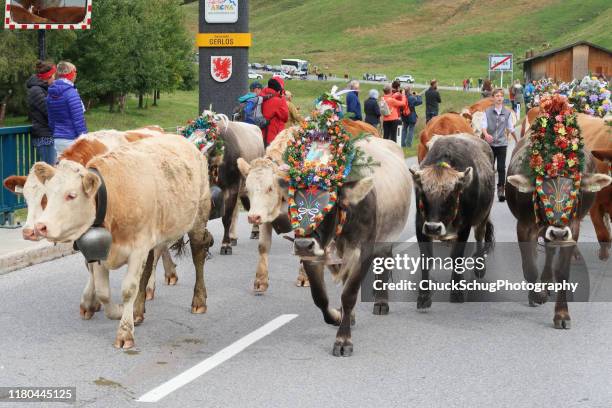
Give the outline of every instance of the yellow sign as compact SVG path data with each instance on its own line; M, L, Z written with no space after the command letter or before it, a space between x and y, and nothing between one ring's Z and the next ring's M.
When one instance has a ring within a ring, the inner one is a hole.
M252 42L251 33L200 33L196 35L196 45L199 47L250 47Z

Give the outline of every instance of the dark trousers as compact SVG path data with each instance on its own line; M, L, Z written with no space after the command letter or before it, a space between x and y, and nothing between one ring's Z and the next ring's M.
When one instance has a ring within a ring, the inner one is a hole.
M491 146L494 158L494 163L497 163L498 180L497 187L505 185L506 166L506 162L507 146Z
M436 111L429 111L431 112L426 112L426 123L427 123L434 117L438 115L438 112Z
M38 158L38 161L43 161L50 165L54 166L57 160L57 156L55 148L53 144L50 145L46 145L38 146L37 145L36 150Z
M399 120L393 120L389 121L384 121L383 124L383 138L389 140L395 141L397 132L398 126L400 122Z

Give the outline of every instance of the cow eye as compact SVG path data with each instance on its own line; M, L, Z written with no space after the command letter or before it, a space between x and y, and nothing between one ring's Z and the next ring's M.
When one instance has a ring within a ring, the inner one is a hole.
M75 199L77 197L76 193L68 193L66 196L66 201L70 201Z

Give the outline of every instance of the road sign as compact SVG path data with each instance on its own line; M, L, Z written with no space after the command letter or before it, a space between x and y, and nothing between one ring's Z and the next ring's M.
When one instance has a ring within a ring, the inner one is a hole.
M205 0L205 19L206 23L236 23L238 20L238 0Z
M199 33L196 37L196 43L198 47L212 47L216 48L221 47L250 47L252 42L251 33Z
M489 55L489 71L513 71L513 58L512 54L498 54L496 55Z

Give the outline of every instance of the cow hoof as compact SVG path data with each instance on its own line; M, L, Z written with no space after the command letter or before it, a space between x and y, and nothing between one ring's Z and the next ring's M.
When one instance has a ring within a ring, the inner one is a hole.
M532 290L530 290L528 294L529 305L533 307L537 305L541 305L547 302L548 298L548 293L545 291L536 292Z
M135 327L143 323L144 319L144 315L134 315L133 319Z
M149 301L154 299L154 295L155 291L153 288L146 288L146 300Z
M259 231L252 231L250 237L250 239L256 240L259 239Z
M125 349L129 349L134 347L134 340L132 335L130 334L117 334L116 341L115 339L114 346L116 348Z
M450 295L450 299L449 299L451 303L464 303L464 295L462 291L452 291Z
M373 307L373 314L376 315L387 315L389 312L389 306L387 302L378 302L380 303L375 303Z
M237 239L235 238L231 238L230 241L230 245L233 246L237 246Z
M268 281L258 280L257 279L254 283L254 294L257 295L262 295L266 292L269 285Z
M232 255L232 248L230 245L226 244L223 244L225 245L221 247L220 252L221 255Z
M337 357L350 357L353 352L353 345L351 341L347 339L348 340L336 340L333 346L332 354Z
M570 329L571 327L571 320L569 316L555 316L554 321L553 319L554 325L555 329Z
M165 278L166 284L172 286L176 285L178 281L178 276L175 274L171 274L173 275L167 276ZM147 299L148 301L148 298Z
M194 306L192 305L191 309L191 313L194 314L202 314L206 313L207 309L207 307L206 305L198 306Z
M97 312L101 310L101 304L97 304L92 306L88 306L86 307L82 305L80 305L80 314L82 319L85 320L89 320L94 316L95 312Z
M297 278L296 281L296 286L301 287L310 287L310 285L309 280L307 276L300 273Z
M606 249L600 249L599 254L599 259L603 261L607 261L609 258L609 251Z
M431 308L432 304L432 301L431 294L427 293L428 294L419 294L417 300L417 308L418 310Z

